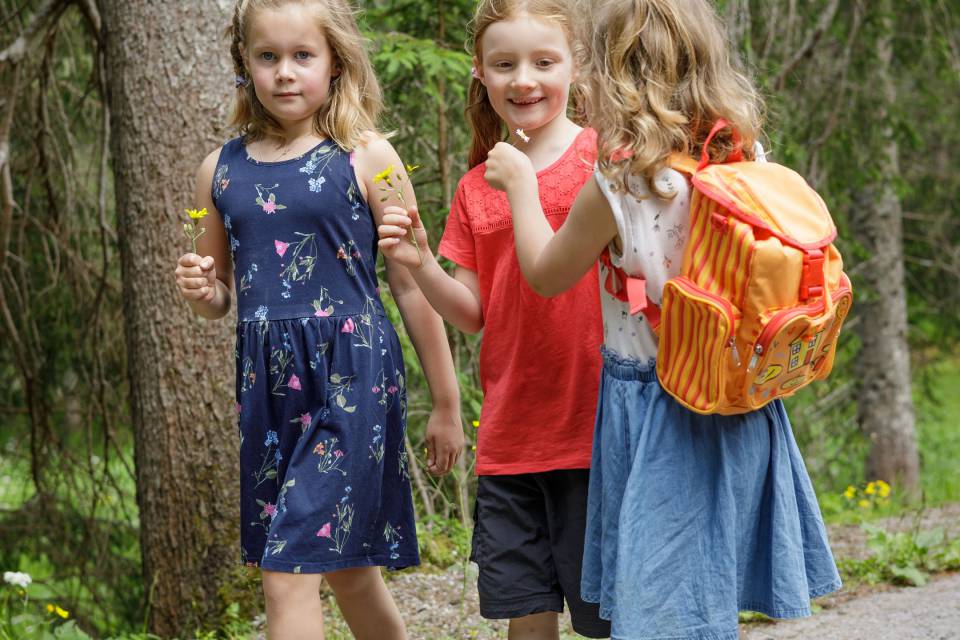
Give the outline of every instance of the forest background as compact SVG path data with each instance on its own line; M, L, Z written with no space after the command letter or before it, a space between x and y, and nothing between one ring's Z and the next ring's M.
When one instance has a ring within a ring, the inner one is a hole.
M237 566L237 448L233 410L233 326L229 320L213 324L193 317L176 293L171 270L186 247L181 228L196 166L204 155L233 134L224 128L234 84L226 40L221 36L233 9L230 0L0 0L0 568L32 575L27 594L0 583L0 631L15 637L27 628L99 636L217 634L259 612L256 577ZM861 520L960 501L960 403L960 322L960 171L960 8L954 0L717 0L731 34L768 101L766 146L772 159L796 169L823 195L841 230L838 242L857 293L832 377L789 400L789 410L824 512L830 520ZM369 0L361 17L388 106L383 123L405 162L422 165L413 180L434 248L465 161L470 134L463 114L471 63L464 43L473 0ZM468 550L475 436L482 398L476 378L479 338L448 329L462 389L467 451L456 471L439 482L423 472L423 428L430 405L421 371L404 335L410 399L409 440L423 555L428 568L462 563ZM580 0L584 26L594 4Z

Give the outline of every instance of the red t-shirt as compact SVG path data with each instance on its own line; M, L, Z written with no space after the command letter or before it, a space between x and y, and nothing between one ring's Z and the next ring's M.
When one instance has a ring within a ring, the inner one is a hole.
M477 445L477 474L482 475L520 474L561 469L589 468L601 361L602 325L596 266L571 289L549 300L536 294L523 278L515 251L512 218L506 194L490 187L484 179L485 163L474 167L460 180L438 252L462 267L477 272L485 326L480 351L480 381L484 396ZM584 128L560 159L537 174L540 198L545 215L555 231L562 225L582 185L592 176L596 153L596 133Z

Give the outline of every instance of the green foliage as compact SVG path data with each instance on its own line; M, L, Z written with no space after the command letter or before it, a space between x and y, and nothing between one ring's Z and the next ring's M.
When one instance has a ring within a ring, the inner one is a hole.
M960 538L948 539L942 529L891 533L879 526L867 523L861 526L868 535L867 546L871 554L866 560L840 559L838 565L844 578L850 581L874 584L886 582L916 586L923 586L932 572L960 570Z

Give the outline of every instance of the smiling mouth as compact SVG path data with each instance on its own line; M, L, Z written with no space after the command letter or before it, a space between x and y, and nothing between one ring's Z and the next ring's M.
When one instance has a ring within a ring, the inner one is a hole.
M541 101L545 99L541 97L535 98L511 99L510 102L515 105L520 106L527 106L539 103Z

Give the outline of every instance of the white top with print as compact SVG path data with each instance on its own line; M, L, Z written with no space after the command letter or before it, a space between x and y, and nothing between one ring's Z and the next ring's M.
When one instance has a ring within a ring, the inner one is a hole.
M662 192L676 195L671 199L664 199L650 193L644 179L632 175L628 177L633 194L627 192L620 186L619 190L597 169L593 175L608 202L617 225L621 251L611 242L609 248L612 263L629 275L647 279L647 296L655 303L659 305L665 281L679 274L685 244L689 233L690 186L686 176L670 168L663 168L655 177L656 184ZM605 347L621 356L645 362L656 357L658 341L642 312L630 316L629 305L607 292L604 286L609 270L600 265L600 291Z
M636 196L617 188L595 167L594 178L608 202L615 220L622 248L619 252L612 242L609 246L612 263L630 276L646 278L647 297L656 304L660 304L665 281L680 274L684 249L689 233L690 182L686 175L666 167L655 174L655 182L662 193L675 195L670 199L660 198L649 192L645 180L633 175L629 176L630 185ZM605 347L621 356L646 362L657 357L658 340L641 311L630 316L629 305L607 292L604 286L608 270L600 265L600 291ZM766 161L763 147L757 142L755 149L757 161Z

